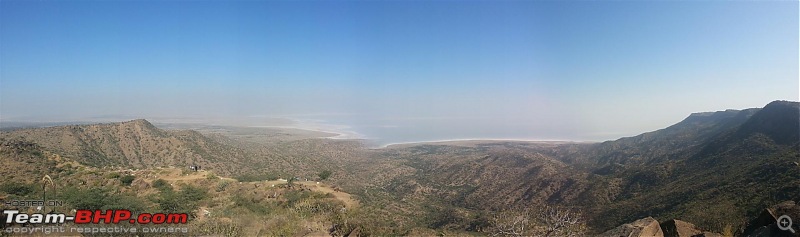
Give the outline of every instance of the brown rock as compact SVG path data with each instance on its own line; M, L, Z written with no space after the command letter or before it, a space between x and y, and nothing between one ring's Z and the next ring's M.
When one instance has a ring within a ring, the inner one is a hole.
M660 225L665 237L690 237L704 234L703 232L697 229L694 224L679 220L673 219L664 222L660 224Z
M722 234L710 232L703 232L702 234L691 236L694 237L725 237Z
M658 222L653 217L647 217L642 219L637 220L631 223L624 224L606 232L598 236L609 237L663 237L664 235Z
M759 216L752 220L750 220L748 225L745 229L744 234L748 235L755 232L763 227L770 225L776 222L777 218L773 212L768 207L761 212Z
M757 218L750 220L744 231L743 236L793 236L795 237L800 236L800 232L796 231L795 233L779 229L777 223L777 219L781 216L785 215L789 216L792 220L796 220L800 220L800 205L798 205L792 201L787 201L778 204L770 208L766 208ZM794 230L797 230L800 226L797 221L794 221L792 226Z

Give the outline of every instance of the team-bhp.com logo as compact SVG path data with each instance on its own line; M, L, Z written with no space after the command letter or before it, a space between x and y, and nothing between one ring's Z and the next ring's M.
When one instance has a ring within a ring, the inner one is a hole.
M77 210L74 216L68 216L62 213L34 214L29 214L21 213L17 210L4 210L5 220L5 224L62 224L71 221L77 224L99 224L103 223L108 224L113 223L115 224L127 222L133 224L186 224L189 216L185 213L143 213L133 216L133 212L123 209L118 210Z

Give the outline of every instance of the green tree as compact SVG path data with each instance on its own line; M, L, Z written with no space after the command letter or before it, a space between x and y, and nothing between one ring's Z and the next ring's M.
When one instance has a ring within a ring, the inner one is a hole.
M320 179L321 180L325 180L329 178L332 173L330 170L323 170L325 171L321 171L318 175Z
M130 186L135 179L135 176L131 175L126 175L119 178L123 185Z

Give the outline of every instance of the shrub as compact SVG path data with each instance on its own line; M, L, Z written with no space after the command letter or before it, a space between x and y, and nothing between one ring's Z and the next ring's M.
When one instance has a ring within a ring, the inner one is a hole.
M219 179L219 177L212 173L208 173L206 176L206 179L212 180L217 179Z
M722 236L727 237L733 237L735 234L734 228L732 225L728 224L723 228L722 235Z
M205 222L196 223L193 229L197 231L195 234L201 235L216 236L244 236L243 228L237 224L228 222L212 221L203 221Z
M152 182L152 186L162 192L169 191L173 190L172 189L171 185L164 180L162 179L158 179Z
M74 188L68 188L63 191L58 195L67 203L72 205L76 209L91 209L89 210L102 209L109 200L106 190L99 188L92 188L85 190Z
M265 205L261 203L252 201L251 199L242 197L237 195L232 198L235 206L243 208L255 214L260 215L266 215L272 212L275 207L272 203Z
M264 223L267 227L267 236L292 236L299 232L301 228L299 225L299 221L295 220L294 216L279 215L272 218Z
M31 185L21 183L13 182L10 182L6 183L0 184L0 191L2 191L8 194L20 196L26 196L33 193L36 189Z
M184 200L192 202L197 202L207 197L207 191L204 189L189 185L181 185L181 191L180 193Z
M286 205L288 206L292 206L297 203L301 201L310 197L311 197L311 193L309 192L302 191L296 190L292 190L284 193L284 198L286 198Z
M176 213L186 213L193 217L197 215L193 212L197 209L199 201L207 197L207 193L206 190L189 185L182 185L180 191L176 192L171 189L163 189L159 197L155 201L163 212Z
M222 181L218 183L215 190L217 191L215 192L221 192L225 191L225 190L230 183L229 181Z
M137 213L145 211L147 205L144 201L137 197L133 195L126 195L112 194L110 193L106 195L107 199L103 209L111 210L112 209L126 209L131 211Z
M122 183L122 184L126 186L130 186L133 181L135 180L135 176L131 175L126 175L119 178L119 179Z
M320 179L321 180L325 180L329 178L332 173L330 170L325 170L321 172L318 175Z

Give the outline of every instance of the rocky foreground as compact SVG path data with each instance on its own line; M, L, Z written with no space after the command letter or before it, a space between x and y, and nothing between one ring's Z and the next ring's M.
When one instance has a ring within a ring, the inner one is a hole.
M712 237L731 236L735 235L740 236L783 236L792 237L800 236L800 232L796 232L800 226L796 221L792 223L792 229L796 230L794 234L787 230L780 230L778 221L781 216L785 215L789 216L792 220L800 220L800 206L792 201L787 201L774 206L770 208L765 208L759 216L747 223L749 223L743 230L736 230L738 233L732 233L734 230L728 233L716 233L700 230L694 224L684 221L673 219L662 222L658 221L652 217L648 217L621 225L598 236L607 237Z

